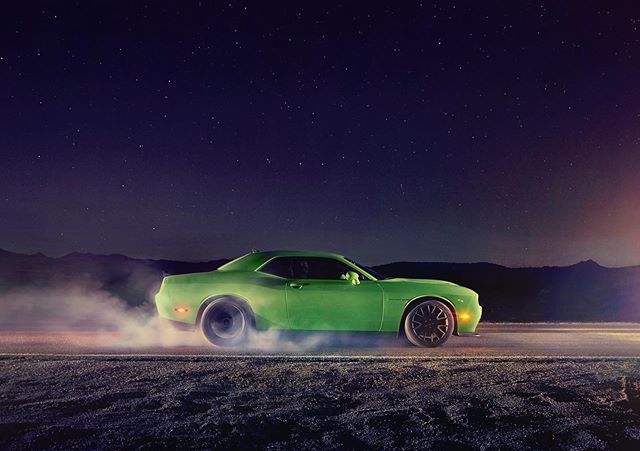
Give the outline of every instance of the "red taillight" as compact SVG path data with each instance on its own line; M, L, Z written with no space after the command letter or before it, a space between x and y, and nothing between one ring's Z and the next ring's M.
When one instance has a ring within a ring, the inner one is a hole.
M175 307L174 310L175 312L180 313L188 313L189 309L186 307Z

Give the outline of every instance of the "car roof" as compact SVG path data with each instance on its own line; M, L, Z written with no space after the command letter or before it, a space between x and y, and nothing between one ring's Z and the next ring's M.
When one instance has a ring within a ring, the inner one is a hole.
M344 258L338 254L326 252L308 251L274 250L276 251L267 251L251 252L227 263L219 268L217 270L226 271L254 271L269 260L275 257L292 256L317 257L334 258Z

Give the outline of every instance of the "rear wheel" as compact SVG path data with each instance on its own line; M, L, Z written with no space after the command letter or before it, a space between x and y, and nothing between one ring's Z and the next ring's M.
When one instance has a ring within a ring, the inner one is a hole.
M405 319L404 328L406 336L412 344L421 347L434 347L439 346L446 342L452 334L454 325L454 321L452 312L443 302L431 299L419 303L409 311Z
M225 347L236 346L244 343L247 339L251 323L251 315L243 303L232 298L221 298L213 301L206 307L202 314L200 324L201 330L206 339L215 346Z

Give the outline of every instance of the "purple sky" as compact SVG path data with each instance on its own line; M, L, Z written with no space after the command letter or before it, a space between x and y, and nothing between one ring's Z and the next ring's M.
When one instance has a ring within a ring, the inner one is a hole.
M57 255L77 251L196 260L235 256L251 249L287 248L333 250L373 264L394 260L488 261L510 265L568 264L590 258L612 266L640 263L640 3L609 7L603 2L464 2L453 5L403 2L329 3L283 2L79 2L14 2L5 6L0 19L0 248Z

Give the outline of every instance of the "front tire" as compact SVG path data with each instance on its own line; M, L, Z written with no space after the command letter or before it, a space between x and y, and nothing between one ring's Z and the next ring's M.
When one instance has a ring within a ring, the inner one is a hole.
M219 298L207 305L202 314L200 322L200 326L202 333L207 340L215 346L224 347L231 347L240 345L247 341L252 322L250 313L243 303L231 298Z
M430 299L419 303L409 311L406 316L404 326L405 334L409 341L413 344L420 347L435 347L440 346L446 342L453 332L454 324L454 319L451 310L441 301Z

